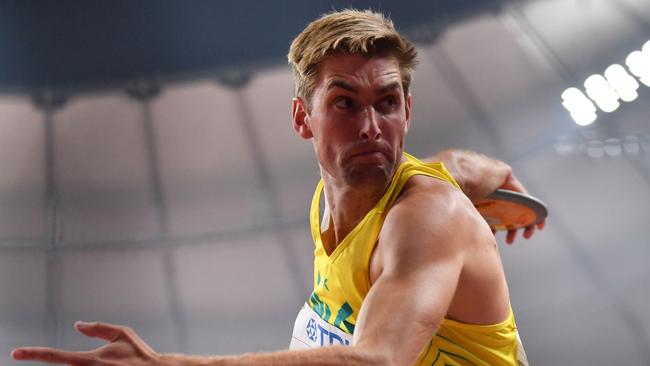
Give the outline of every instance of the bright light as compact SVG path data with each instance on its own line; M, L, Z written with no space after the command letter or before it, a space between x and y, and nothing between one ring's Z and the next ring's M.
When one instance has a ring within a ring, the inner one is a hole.
M586 79L584 84L587 94L596 104L599 108L605 112L613 112L619 107L618 96L614 89L608 84L606 79L601 75L595 74L590 76Z
M638 50L632 52L626 57L625 62L630 71L618 64L611 65L605 70L604 75L594 74L588 77L584 83L585 91L588 98L578 88L568 88L562 94L563 105L570 113L577 125L585 126L594 122L597 117L595 105L603 111L609 113L615 111L620 106L619 99L627 102L631 102L638 98L639 82L630 73L638 77L639 81L650 88L650 39Z
M631 72L633 74L638 77L643 84L650 87L650 41L643 46L643 51L634 51L627 57L625 61Z
M579 89L573 87L565 90L561 96L563 100L562 104L570 113L575 123L581 126L586 126L592 123L596 120L596 108L594 105Z
M615 89L621 100L628 102L635 100L638 96L637 90L639 85L635 79L627 73L627 72L621 65L615 64L610 66L606 69L604 74L607 81L610 86Z

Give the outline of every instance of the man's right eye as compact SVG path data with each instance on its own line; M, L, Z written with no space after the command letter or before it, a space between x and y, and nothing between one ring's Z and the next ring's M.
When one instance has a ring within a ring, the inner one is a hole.
M347 97L338 97L334 100L334 104L337 108L344 109L351 109L353 106L353 102L351 98Z

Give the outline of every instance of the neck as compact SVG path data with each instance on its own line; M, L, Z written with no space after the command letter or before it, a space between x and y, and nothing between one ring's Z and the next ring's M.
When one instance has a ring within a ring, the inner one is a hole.
M329 212L329 217L324 219L329 220L322 234L323 243L327 252L331 253L339 244L377 203L385 193L390 184L391 179L384 180L355 185L354 186L347 183L338 181L333 177L323 173L324 189L327 205L326 215Z

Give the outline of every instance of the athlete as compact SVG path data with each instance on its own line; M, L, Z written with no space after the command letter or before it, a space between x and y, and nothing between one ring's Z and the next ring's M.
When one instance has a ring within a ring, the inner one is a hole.
M78 352L48 348L30 347L16 349L12 354L15 359L74 365L443 365L514 365L527 363L517 332L506 282L494 236L469 199L481 198L500 186L525 192L507 165L475 153L449 150L432 158L441 162L425 163L405 153L403 147L411 116L410 82L416 55L415 48L396 32L391 22L380 14L365 11L347 10L326 15L311 23L293 42L288 56L296 78L296 96L293 101L293 128L301 138L313 140L322 178L315 191L310 220L315 247L314 290L295 323L291 346L294 350L231 356L193 356L156 353L128 327L99 323L75 323L81 334L104 339L109 343L95 350ZM530 227L523 234L528 238L536 228Z

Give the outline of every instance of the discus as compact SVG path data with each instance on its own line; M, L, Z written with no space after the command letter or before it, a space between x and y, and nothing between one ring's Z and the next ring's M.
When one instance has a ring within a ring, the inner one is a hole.
M509 190L498 189L484 199L477 201L474 205L493 230L514 230L540 224L547 217L548 213L546 205L540 200L532 196Z

